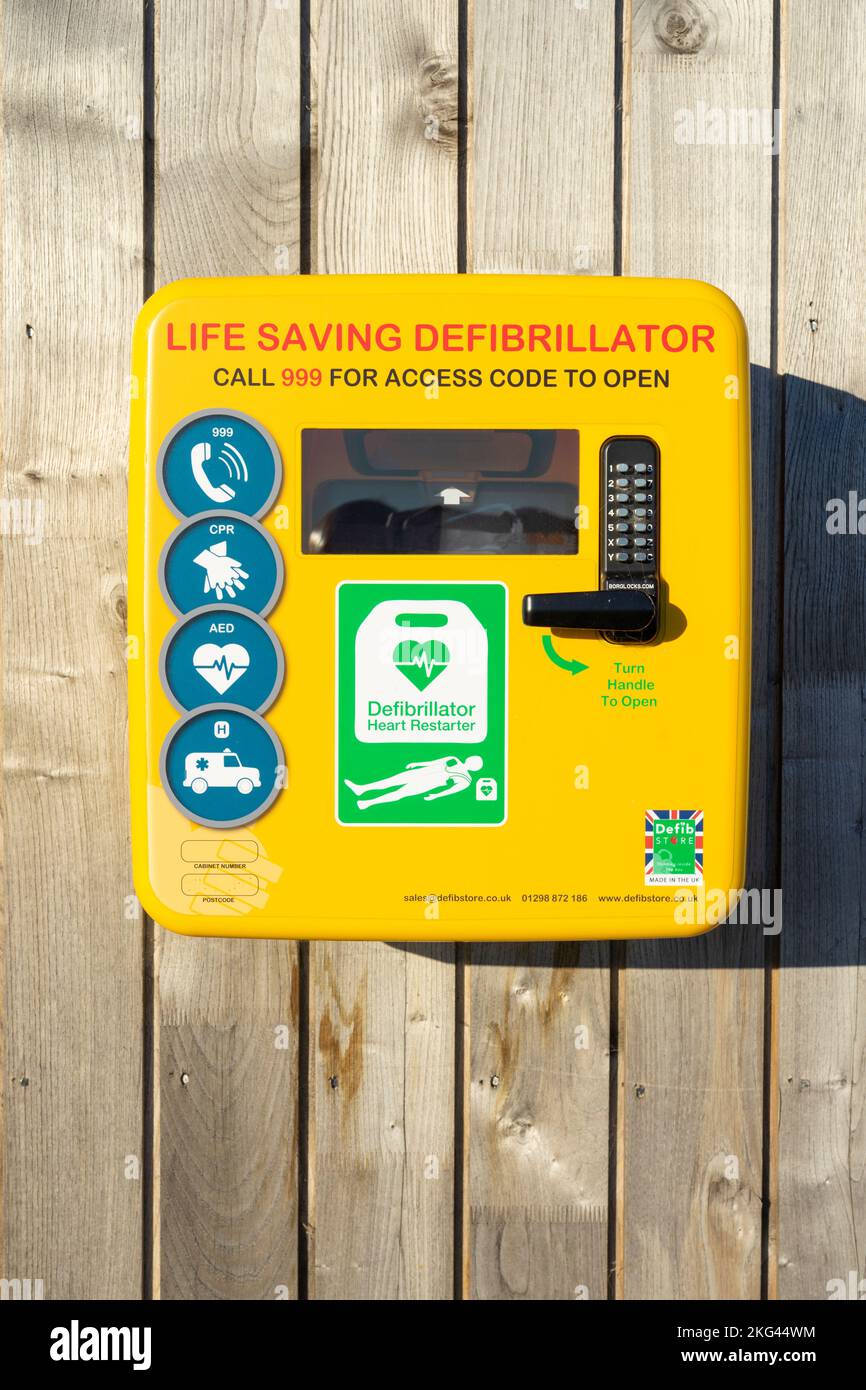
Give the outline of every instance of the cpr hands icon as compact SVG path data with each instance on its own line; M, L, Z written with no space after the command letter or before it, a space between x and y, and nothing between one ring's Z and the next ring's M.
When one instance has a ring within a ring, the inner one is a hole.
M204 594L213 591L218 601L222 600L225 592L234 600L237 590L243 591L246 586L242 581L250 578L249 573L242 568L240 562L227 555L227 543L224 541L216 543L199 553L194 559L194 563L205 569Z

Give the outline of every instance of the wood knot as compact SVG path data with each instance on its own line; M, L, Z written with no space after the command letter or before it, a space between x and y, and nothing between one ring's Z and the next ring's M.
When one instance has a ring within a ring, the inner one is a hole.
M529 1115L517 1115L501 1121L499 1127L502 1133L509 1138L514 1139L521 1144L526 1144L531 1138L534 1125L533 1117Z
M449 56L439 54L423 59L420 65L418 103L423 122L423 132L426 139L449 151L457 152L458 108L458 64Z
M109 607L121 633L126 633L128 618L128 608L126 584L122 581L118 581L111 586L108 597Z
M694 0L663 0L656 11L653 22L655 37L665 51L683 55L694 55L705 46L710 35L711 23L710 17L701 5Z

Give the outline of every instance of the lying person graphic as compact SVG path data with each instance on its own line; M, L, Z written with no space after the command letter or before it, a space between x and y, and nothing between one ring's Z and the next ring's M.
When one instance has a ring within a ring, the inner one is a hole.
M361 785L344 778L345 784L359 798L357 805L359 810L408 797L421 796L428 801L457 793L472 786L472 775L483 767L483 758L478 755L472 755L464 760L454 756L408 764L403 771L381 780ZM383 791L381 796L367 797L366 793Z

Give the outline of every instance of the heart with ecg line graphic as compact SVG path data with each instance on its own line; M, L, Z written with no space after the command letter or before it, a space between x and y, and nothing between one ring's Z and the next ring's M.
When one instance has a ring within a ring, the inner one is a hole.
M208 682L216 692L222 695L248 670L250 663L249 653L244 647L236 643L230 643L221 647L213 643L205 643L198 647L193 654L193 665L203 679Z
M445 670L450 660L450 654L447 648L441 641L429 640L423 642L408 640L398 644L393 653L394 664L419 691L424 689Z

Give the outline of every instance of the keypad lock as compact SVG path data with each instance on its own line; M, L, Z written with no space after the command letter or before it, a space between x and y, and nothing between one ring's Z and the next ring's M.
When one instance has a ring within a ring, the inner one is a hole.
M647 622L631 630L609 630L602 633L610 641L647 643L657 636L659 620L658 601L659 507L660 472L658 447L648 438L618 437L607 441L602 451L601 479L603 523L600 541L600 578L602 591L617 596L643 596L651 601L652 613Z
M599 535L600 539L599 591L526 595L523 602L523 620L526 625L578 630L597 630L608 642L645 644L653 641L659 632L660 459L657 445L649 438L620 436L609 439L602 448L601 458Z

